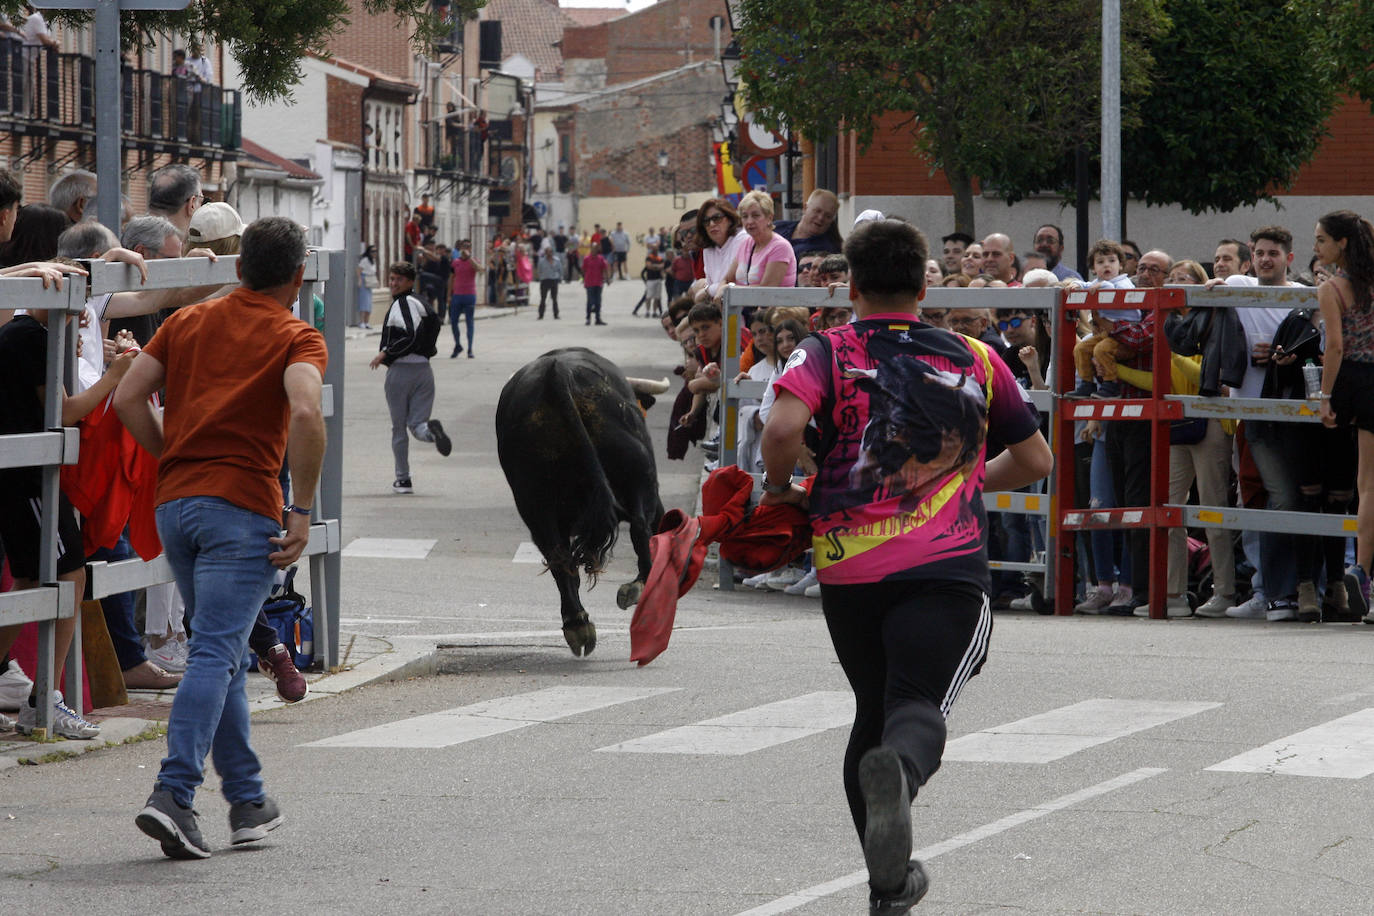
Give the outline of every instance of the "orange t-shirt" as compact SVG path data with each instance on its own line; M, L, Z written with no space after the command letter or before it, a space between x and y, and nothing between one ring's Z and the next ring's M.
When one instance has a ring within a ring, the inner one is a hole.
M164 447L159 462L155 505L190 496L213 496L280 522L283 493L278 480L288 439L289 403L282 379L288 365L307 362L324 372L329 357L323 335L276 301L242 286L225 297L178 310L167 319L143 351L162 363L165 373Z

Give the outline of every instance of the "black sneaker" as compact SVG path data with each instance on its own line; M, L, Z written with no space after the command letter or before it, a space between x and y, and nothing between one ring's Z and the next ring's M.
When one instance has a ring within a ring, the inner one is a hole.
M1121 385L1116 381L1103 381L1097 388L1091 397L1099 399L1114 399L1121 397Z
M158 788L150 795L143 810L136 816L135 823L142 832L159 841L164 855L176 859L207 859L211 853L201 834L198 824L198 814L191 808L180 806L173 798L170 791Z
M394 481L392 486L393 492L400 494L409 494L413 493L413 486L410 478L407 477L403 478L399 478Z
M858 771L859 786L866 805L866 824L863 845L870 887L878 897L886 898L906 887L912 840L910 811L911 797L900 757L893 748L879 746L866 752L860 760Z
M892 896L880 896L875 893L870 893L870 916L899 916L906 913L924 897L929 887L929 881L922 864L917 860L912 860L909 864L904 888L900 894Z
M440 421L431 418L428 422L428 429L432 437L437 450L441 456L449 456L452 450L452 446L451 439L444 431ZM470 349L468 354L471 355Z
M231 833L231 844L238 845L257 841L265 838L268 832L281 825L284 820L276 803L272 798L266 796L259 802L248 802L232 805L228 816Z

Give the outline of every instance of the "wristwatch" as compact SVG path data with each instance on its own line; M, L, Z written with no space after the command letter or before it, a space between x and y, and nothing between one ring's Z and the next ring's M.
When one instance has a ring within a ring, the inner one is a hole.
M309 517L312 511L310 508L303 508L293 504L289 504L283 507L283 512L299 514Z
M762 479L762 489L767 493L779 495L789 491L792 484L792 478L789 474L787 481L781 484L775 484L770 482L766 474Z

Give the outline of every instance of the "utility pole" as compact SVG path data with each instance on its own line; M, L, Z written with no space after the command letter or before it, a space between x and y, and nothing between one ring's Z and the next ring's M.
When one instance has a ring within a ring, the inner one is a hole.
M1122 233L1121 128L1120 97L1121 70L1120 61L1121 39L1119 0L1103 0L1102 9L1101 138L1101 169L1100 190L1102 237L1120 241Z

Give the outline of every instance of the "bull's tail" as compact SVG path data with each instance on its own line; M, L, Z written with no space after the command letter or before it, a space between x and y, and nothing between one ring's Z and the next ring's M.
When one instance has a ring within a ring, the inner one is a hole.
M557 558L566 569L574 575L580 569L586 574L590 587L595 585L618 538L620 521L616 500L576 399L572 394L574 381L567 365L554 360L547 382L560 402L560 414L568 418L568 446L565 466L567 485L583 490L576 498L560 502L559 512L571 510L573 514L567 521L570 534L567 556ZM554 558L546 558L554 566Z

